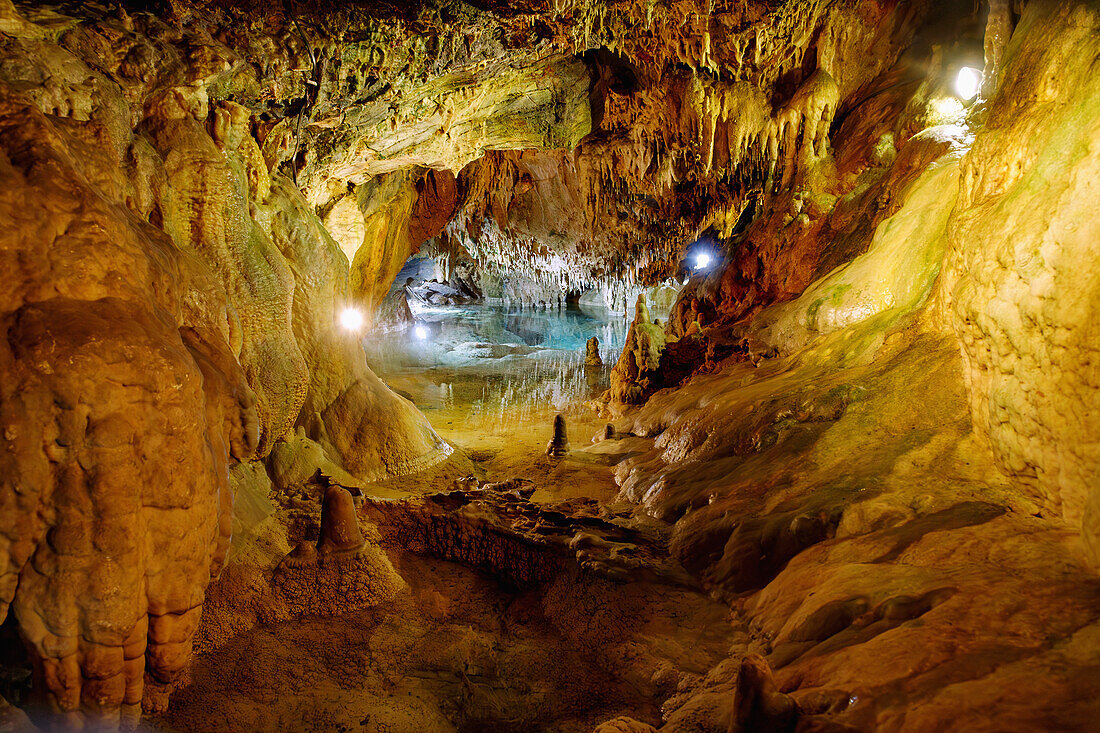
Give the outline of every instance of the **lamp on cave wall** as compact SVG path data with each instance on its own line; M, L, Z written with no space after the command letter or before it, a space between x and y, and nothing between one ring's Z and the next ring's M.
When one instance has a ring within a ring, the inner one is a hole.
M364 322L364 318L361 311L352 307L345 307L339 317L340 324L344 329L350 332L357 332L362 329Z
M971 67L962 67L959 71L955 83L955 90L960 99L967 101L974 99L980 89L983 75L981 71Z
M712 234L708 233L703 234L687 246L681 266L690 271L686 274L690 277L707 272L715 265L719 251L719 244Z
M414 334L417 339L422 341L427 339L429 335L430 331L425 325L421 324L417 324L414 328Z

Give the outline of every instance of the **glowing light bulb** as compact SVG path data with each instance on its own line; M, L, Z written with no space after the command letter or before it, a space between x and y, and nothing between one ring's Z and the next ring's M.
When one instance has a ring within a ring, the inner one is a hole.
M974 98L979 91L982 79L982 73L976 69L969 67L963 67L960 70L956 79L955 88L958 95L963 101L968 101Z
M414 333L417 339L421 340L425 340L429 335L429 330L426 326L417 324L414 329Z
M341 326L346 330L351 331L357 331L362 328L364 321L363 315L358 309L349 307L342 311L339 318Z
M711 262L711 255L707 253L700 253L696 255L696 269L703 269L709 266Z

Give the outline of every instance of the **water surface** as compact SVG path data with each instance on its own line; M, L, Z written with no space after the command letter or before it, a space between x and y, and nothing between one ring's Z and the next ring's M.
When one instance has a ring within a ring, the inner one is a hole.
M608 387L608 374L623 346L628 324L619 314L570 308L527 310L499 305L469 305L465 306L414 309L417 325L405 330L365 337L364 345L371 368L390 385L410 397L432 420L434 411L453 413L448 418L472 421L467 427L482 428L494 421L516 421L569 410L578 403L596 396ZM591 336L599 337L603 368L584 368L584 346Z

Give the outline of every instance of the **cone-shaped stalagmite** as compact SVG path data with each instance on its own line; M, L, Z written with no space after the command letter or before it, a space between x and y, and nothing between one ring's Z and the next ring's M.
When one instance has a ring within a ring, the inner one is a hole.
M645 298L644 293L637 298L635 316L628 332L623 352L611 373L611 394L614 402L642 404L659 386L655 379L666 344L666 336L663 330L652 322Z
M320 535L317 548L320 553L337 552L352 552L363 546L364 540L358 525L356 511L352 494L340 486L331 486L325 490L322 509Z
M587 340L586 349L585 366L599 366L603 364L599 351L599 339L594 336Z
M546 454L554 458L560 458L565 456L569 450L569 445L566 432L565 422L563 416L559 414L554 418L554 434L546 449Z

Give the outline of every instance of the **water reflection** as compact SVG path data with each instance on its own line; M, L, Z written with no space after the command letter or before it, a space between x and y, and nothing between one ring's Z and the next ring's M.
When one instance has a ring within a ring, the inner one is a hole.
M365 338L364 345L371 368L396 389L407 393L419 407L429 413L440 411L445 417L465 421L469 428L504 434L526 420L543 421L547 413L564 411L606 390L610 369L621 352L628 325L620 316L571 309L528 311L489 305L422 309L415 314L428 331L426 338L418 339L414 329ZM585 341L598 336L604 367L583 367Z

